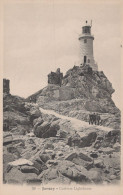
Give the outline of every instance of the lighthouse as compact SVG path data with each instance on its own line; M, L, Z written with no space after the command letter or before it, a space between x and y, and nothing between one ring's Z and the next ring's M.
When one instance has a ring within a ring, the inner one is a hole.
M87 64L95 71L99 70L98 69L98 67L96 63L95 62L93 52L93 44L94 36L91 34L92 20L90 25L89 25L87 20L85 24L82 28L82 33L80 35L78 39L79 39L80 45L80 64L83 66Z

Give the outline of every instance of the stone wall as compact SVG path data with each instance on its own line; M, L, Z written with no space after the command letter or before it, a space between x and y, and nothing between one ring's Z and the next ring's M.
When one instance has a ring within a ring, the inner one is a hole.
M56 72L51 72L48 76L48 84L53 84L61 86L62 85L63 73L61 73L59 67Z

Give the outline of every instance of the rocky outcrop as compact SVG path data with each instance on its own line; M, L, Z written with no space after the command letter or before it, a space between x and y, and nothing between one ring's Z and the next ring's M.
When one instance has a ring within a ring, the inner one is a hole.
M52 82L47 86L43 89L36 93L31 96L34 100L35 99L39 106L40 106L45 109L49 109L54 110L60 113L65 115L70 116L86 121L88 121L88 116L90 112L94 112L99 113L101 114L102 124L102 125L107 126L113 127L115 129L120 129L120 113L119 109L115 106L115 104L112 99L112 95L114 92L114 88L113 90L112 85L108 79L103 72L104 71L94 71L88 66L90 65L87 65L83 66L75 66L71 69L67 71L64 77L63 76L61 87L58 85Z
M121 169L120 162L121 143L120 136L120 111L115 105L111 98L111 96L114 91L111 84L106 77L103 72L94 71L88 66L75 67L71 68L61 80L62 76L59 70L54 74L49 75L49 82L48 86L34 94L27 99L26 100L17 96L13 96L9 93L4 95L3 106L4 115L3 116L3 169L3 179L4 183L29 183L48 184L52 183L65 184L102 184L109 184L118 183L120 180L120 173ZM100 113L102 124L101 126L88 124L88 117L91 112Z
M12 96L11 94L7 94L9 95L4 96L3 103L3 131L10 131L14 133L14 132L19 134L23 134L23 135L28 132L29 133L31 129L31 125L30 123L29 116L26 111L25 106L25 101L24 99L17 96Z
M59 94L56 95L62 100L63 100L62 93L60 93L61 92L62 88L67 89L69 93L69 96L65 100L77 98L94 98L92 99L99 98L103 99L106 98L111 98L111 96L114 91L114 90L112 87L112 85L102 71L94 71L87 65L85 66L75 66L71 69L67 71L65 76L63 77L61 89L57 88L56 89L52 89L52 92L56 93L56 90L60 90L59 92ZM49 79L48 83L51 84L59 85L58 79L54 78L58 76L58 78L61 77L57 75L61 75L60 71L55 72L57 73L53 73L49 74ZM46 97L47 95L47 93L43 90L40 95L43 96L44 96L44 92Z
M74 66L72 69L68 70L66 74L63 79L63 85L65 85L76 88L75 98L81 97L82 99L83 97L90 98L107 98L111 97L111 95L114 91L111 84L108 80L107 78L102 71L95 71L91 70L90 72L90 68L89 65L85 65L87 66Z
M70 92L68 93L73 95L69 95L68 99L81 98L94 98L92 99L98 98L102 99L107 98L111 98L111 96L114 91L114 90L112 87L112 85L102 71L95 71L91 70L90 72L90 68L87 64L85 67L81 66L74 66L72 69L68 70L66 74L63 78L62 85L61 87L65 89L65 87L67 87L66 89ZM56 89L57 90L59 91L59 94L56 95L60 97L59 98L63 100L62 95L61 93L60 95L60 89L54 86L55 87L51 89L52 91L52 93L56 93ZM45 87L44 91L43 89L40 94L36 94L34 95L46 96L47 98L47 91ZM56 83L50 82L48 83L53 84L55 84ZM49 93L50 92L50 88L48 88ZM53 96L53 95L54 94L50 95Z

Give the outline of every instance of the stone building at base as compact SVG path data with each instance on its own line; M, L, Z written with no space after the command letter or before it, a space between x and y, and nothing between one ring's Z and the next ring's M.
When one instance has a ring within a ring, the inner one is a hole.
M61 86L62 85L63 73L60 72L60 68L59 68L55 71L57 72L52 72L49 74L48 75L48 84L53 84Z

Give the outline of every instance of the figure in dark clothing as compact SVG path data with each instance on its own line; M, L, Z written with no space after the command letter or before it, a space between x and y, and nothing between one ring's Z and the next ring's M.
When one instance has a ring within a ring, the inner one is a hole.
M93 124L93 115L91 113L89 116L89 124Z
M97 113L96 118L97 125L100 125L101 118L99 114L98 115Z
M90 114L89 117L89 124L95 124L96 126L96 114L94 113L95 114Z
M94 112L93 117L93 122L96 126L96 114Z
M89 117L89 124L102 125L102 121L100 115L101 114L97 114L93 113L94 114L90 114Z

